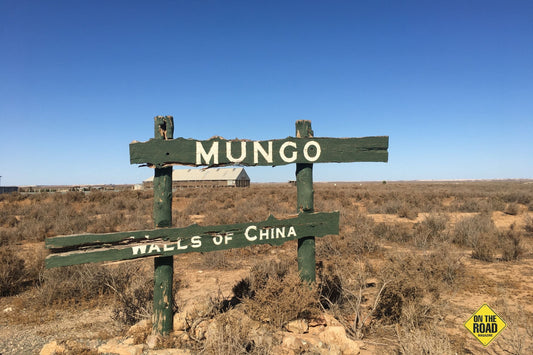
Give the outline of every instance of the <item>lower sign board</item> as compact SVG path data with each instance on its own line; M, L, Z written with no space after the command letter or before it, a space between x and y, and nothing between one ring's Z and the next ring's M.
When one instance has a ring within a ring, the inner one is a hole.
M261 244L280 245L288 241L311 236L320 237L327 235L334 235L339 233L339 211L328 213L305 213L293 218L279 220L272 216L263 221L229 225L209 226L200 226L196 224L183 228L167 228L141 231L98 234L86 234L54 237L46 239L45 246L52 251L46 259L46 267L49 268L95 262L124 260L155 256L167 256L191 252L206 252L245 247L251 245Z

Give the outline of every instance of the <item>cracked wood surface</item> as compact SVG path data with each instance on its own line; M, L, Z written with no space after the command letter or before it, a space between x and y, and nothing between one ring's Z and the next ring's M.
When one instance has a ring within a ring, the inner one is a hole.
M46 259L46 268L105 261L115 261L157 256L167 256L191 252L206 252L245 247L251 245L261 244L280 245L288 241L297 239L311 235L318 237L339 234L339 211L328 213L305 213L293 218L279 220L271 216L264 221L214 226L200 226L195 224L182 228L168 228L138 231L100 234L86 234L54 237L46 239L45 246L53 252ZM294 233L290 232L290 227L294 227Z
M377 136L375 137L347 138L327 138L323 137L301 138L287 137L289 138L260 141L238 140L227 140L220 137L214 137L205 141L181 138L163 140L159 139L152 139L146 142L130 142L130 164L145 164L149 166L166 166L177 165L200 166L227 166L231 165L254 166L275 166L296 163L356 162L388 162L388 136ZM315 149L320 149L319 153Z

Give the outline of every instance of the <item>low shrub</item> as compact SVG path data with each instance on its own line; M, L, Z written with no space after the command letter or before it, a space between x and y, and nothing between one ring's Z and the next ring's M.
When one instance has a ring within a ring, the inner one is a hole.
M17 218L13 215L7 214L2 213L1 215L0 213L0 227L4 227L9 228L15 227L19 222Z
M369 213L376 214L397 214L400 209L404 203L399 200L391 198L386 199L382 198L372 202L368 205L367 209Z
M449 218L446 214L433 214L433 213L426 216L424 220L416 224L415 224L413 232L413 241L417 247L422 248L428 247L438 242L445 240L444 232Z
M504 213L508 214L509 215L515 215L519 214L520 210L520 206L516 202L512 202L507 205L504 211Z
M206 267L213 269L224 269L228 268L231 264L230 260L227 256L229 251L224 250L215 251L209 252L203 254L203 261Z
M516 229L514 223L509 229L499 234L499 245L502 252L502 260L507 261L514 261L520 259L524 253L524 249L522 243L522 235L520 231Z
M358 339L365 338L377 325L398 325L412 329L424 328L427 321L441 312L438 301L442 292L458 285L462 281L465 270L460 258L450 253L447 248L443 247L424 255L414 253L405 255L393 255L388 258L387 262L378 269L372 266L368 260L364 258L358 260L339 257L330 261L328 265L319 273L319 286L322 306L334 315L345 328L349 335Z
M418 216L418 211L414 207L407 204L402 204L397 213L399 218L406 218L412 220L416 219Z
M494 260L494 248L495 244L493 238L487 239L483 238L475 241L473 246L472 255L471 253L472 258L477 259L483 261L490 262Z
M15 250L6 246L5 248L0 248L0 297L13 295L21 291L23 287L27 272L26 272L24 260L15 255Z
M274 333L263 327L258 327L257 322L252 320L240 310L232 309L215 317L210 325L202 348L202 352L208 354L267 354L272 353Z
M452 342L446 333L446 332L438 328L435 324L431 324L431 326L421 329L417 328L413 329L403 328L397 328L396 333L400 347L399 353L404 354L455 354L459 353L453 348Z
M453 212L457 211L458 212L480 212L482 211L482 207L479 200L478 199L466 198L468 199L454 201L454 202L451 207L451 211Z
M524 230L528 233L533 233L533 218L529 217L531 216L526 216L524 219Z
M438 312L436 303L445 287L456 287L464 275L464 266L459 258L450 253L445 247L425 255L410 254L392 256L380 272L383 280L388 280L378 304L374 315L377 319L386 324L401 323L415 329L426 321L433 314Z
M373 229L373 233L378 239L382 239L387 240L392 242L403 243L411 241L413 237L413 232L411 228L403 223L377 223Z
M9 244L11 238L11 233L10 233L7 231L0 229L0 246L7 245Z
M452 236L452 242L461 246L469 247L473 249L472 253L472 257L483 261L492 261L494 257L494 246L497 245L497 230L489 214L479 214L474 216L461 219L456 224Z
M104 295L121 294L138 285L137 279L150 279L150 276L143 272L142 263L126 263L118 265L90 264L76 265L58 268L47 269L43 271L37 297L39 302L44 305L59 304L77 304L81 302L97 299ZM151 288L153 291L153 284Z
M522 191L517 191L504 193L502 196L502 200L508 203L517 203L526 205L530 203L531 202L533 198L532 199L533 193L532 195L531 190L528 190L528 192Z
M127 325L132 325L145 318L149 318L152 313L153 305L154 279L145 275L144 275L130 278L130 282L126 285L122 285L117 287L112 287L113 292L114 290L115 301L112 311L112 319ZM177 291L175 286L173 292Z
M352 258L340 258L333 259L327 267L319 272L319 293L322 308L332 313L335 317L345 328L348 334L357 339L363 338L369 331L373 324L373 315L381 296L386 282L375 279L375 274L371 265L364 260L356 260Z
M340 235L332 236L327 236L323 238L317 239L317 257L320 259L326 259L340 255L350 256L364 254L374 253L380 251L381 247L378 240L373 232L375 227L375 223L373 219L368 217L361 213L352 211L348 212L341 212L341 230Z
M288 262L275 262L273 263L262 263L252 268L250 276L243 281L239 282L239 287L234 289L236 297L241 296L245 313L252 319L269 324L279 329L292 320L304 318L308 319L318 314L319 308L317 297L317 289L315 285L310 285L301 281L298 273L288 268Z
M488 211L504 211L506 207L506 203L500 198L496 196L490 196L488 200L488 205L490 206L488 209Z
M4 201L10 203L14 202L19 201L25 200L27 197L27 195L24 195L18 192L11 192L13 193L8 193L0 194L0 202Z
M112 275L109 269L102 265L96 264L86 264L49 269L45 270L42 275L41 284L38 290L38 302L44 305L71 303L75 304L97 298L106 293L110 293L107 283L111 281Z
M498 313L505 321L507 325L506 331L501 333L501 337L496 340L496 345L503 349L508 349L507 353L514 354L529 354L533 353L533 343L530 336L533 334L533 314L527 308L527 304L514 304L511 302L509 297L503 297L496 300L495 305L499 309Z

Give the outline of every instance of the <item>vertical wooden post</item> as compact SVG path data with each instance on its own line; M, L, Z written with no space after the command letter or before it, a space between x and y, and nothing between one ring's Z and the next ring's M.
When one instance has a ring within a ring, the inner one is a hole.
M306 163L296 163L296 170L297 200L297 213L310 213L314 212L314 198L312 164ZM298 239L298 267L301 280L314 283L316 279L315 272L315 236L308 236ZM311 122L306 120L298 120L296 123L296 137L301 138L314 137L311 127Z
M153 332L163 335L171 332L173 325L173 294L172 290L173 278L173 256L166 256L154 258L154 283L153 318ZM170 227L172 224L172 167L155 167L153 184L154 196L154 200L153 219L155 228ZM154 135L155 139L172 139L174 127L172 116L156 116L154 119Z

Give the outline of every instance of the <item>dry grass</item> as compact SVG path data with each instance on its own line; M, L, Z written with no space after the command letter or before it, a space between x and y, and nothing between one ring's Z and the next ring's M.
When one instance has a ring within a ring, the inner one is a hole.
M523 245L522 236L522 232L518 230L513 223L508 231L500 232L499 237L499 245L502 252L502 260L507 261L515 261L520 259L525 253Z
M441 213L430 213L420 222L414 226L413 237L413 243L419 248L423 248L434 247L443 242L447 239L447 234L445 233L449 219L448 215Z
M310 285L301 281L294 267L290 268L288 262L277 262L267 264L261 263L254 266L251 271L250 276L238 283L234 288L234 293L237 298L242 300L245 313L252 319L269 324L276 328L280 329L290 321L298 319L309 319L318 314L318 301L316 285Z
M7 248L0 249L0 297L16 294L23 288L24 282L26 279L27 272L25 268L25 264L24 260L15 254L14 248Z
M470 290L464 281L474 279L480 286L485 282L464 265L475 262L484 265L518 265L531 259L533 192L530 185L517 182L480 182L476 183L419 183L315 184L315 210L320 211L340 210L341 214L340 235L317 239L317 259L319 263L319 281L315 288L300 283L296 270L295 258L287 259L285 255L295 255L295 245L288 243L278 249L265 246L203 254L193 266L203 269L232 270L253 265L249 275L234 287L233 299L222 298L213 301L212 312L197 319L209 317L211 337L198 341L178 339L168 340L205 353L268 353L277 342L274 334L288 322L300 318L311 318L324 311L333 314L344 326L351 337L361 339L392 339L389 351L404 353L466 353L473 351L467 337L447 332L450 325L445 316L450 310L449 300ZM45 237L64 234L134 230L152 228L152 191L29 194L0 195L0 290L3 298L14 297L34 306L31 311L81 303L98 307L105 303L114 307L114 318L127 325L151 314L151 265L138 261L115 265L92 265L43 270L43 254L30 248L41 248ZM295 213L296 188L287 184L270 185L266 184L243 189L185 189L174 192L173 223L177 226L187 226L194 222L191 216L202 216L198 223L206 225L225 224L264 220L269 214L284 217ZM520 340L532 327L522 327L515 333L509 332L499 340L502 348L514 353L525 353L531 346ZM508 322L523 322L515 304L506 305ZM496 217L512 220L515 224L497 224ZM263 329L264 334L259 334L251 328Z

